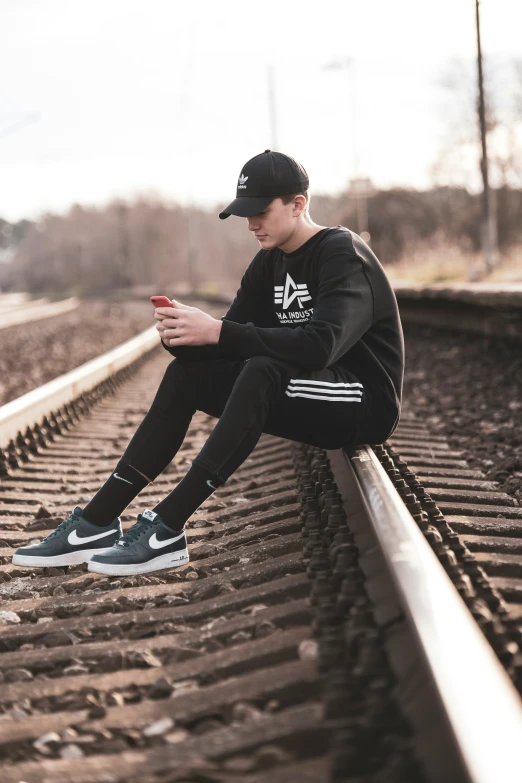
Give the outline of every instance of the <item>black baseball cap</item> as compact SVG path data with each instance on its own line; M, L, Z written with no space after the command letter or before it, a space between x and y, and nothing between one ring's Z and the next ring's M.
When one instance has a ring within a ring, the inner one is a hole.
M282 153L266 150L247 161L240 174L237 187L236 198L218 215L222 219L228 218L231 214L242 217L251 217L262 211L273 199L287 194L303 192L309 188L309 179L304 167L298 163L291 157Z

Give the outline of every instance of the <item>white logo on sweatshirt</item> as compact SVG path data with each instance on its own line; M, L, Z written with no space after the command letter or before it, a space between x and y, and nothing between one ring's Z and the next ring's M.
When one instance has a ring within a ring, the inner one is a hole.
M288 309L296 298L300 308L303 309L303 302L311 300L307 285L305 283L301 284L296 284L288 272L284 286L274 285L274 300L276 304L282 304L283 309Z

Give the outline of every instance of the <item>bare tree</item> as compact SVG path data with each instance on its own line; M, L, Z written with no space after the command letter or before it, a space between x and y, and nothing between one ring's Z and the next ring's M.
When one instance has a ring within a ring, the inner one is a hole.
M480 139L478 134L477 111L476 63L453 60L441 75L439 84L446 94L446 99L441 103L439 111L444 120L446 131L432 166L432 180L435 185L459 185L474 191L479 187L479 170L477 163L480 153ZM484 77L486 100L486 124L492 183L494 187L508 186L512 188L522 188L522 146L520 140L520 133L522 129L522 60L502 60L497 58L486 62Z

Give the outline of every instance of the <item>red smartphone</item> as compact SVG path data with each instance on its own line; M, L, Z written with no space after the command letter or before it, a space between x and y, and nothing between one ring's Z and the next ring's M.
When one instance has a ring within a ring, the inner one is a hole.
M174 305L168 297L164 296L151 296L150 299L153 304L155 308L162 307L173 307Z

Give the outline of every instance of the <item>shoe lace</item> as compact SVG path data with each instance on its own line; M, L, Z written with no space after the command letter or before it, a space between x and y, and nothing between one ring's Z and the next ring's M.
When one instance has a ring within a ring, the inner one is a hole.
M70 527L73 523L77 522L80 517L76 516L73 512L69 517L61 522L55 530L47 536L45 537L44 541L47 541L61 534Z
M139 514L138 519L136 523L119 539L118 544L119 545L127 546L134 541L157 526L157 522L155 519L154 521L142 518Z

